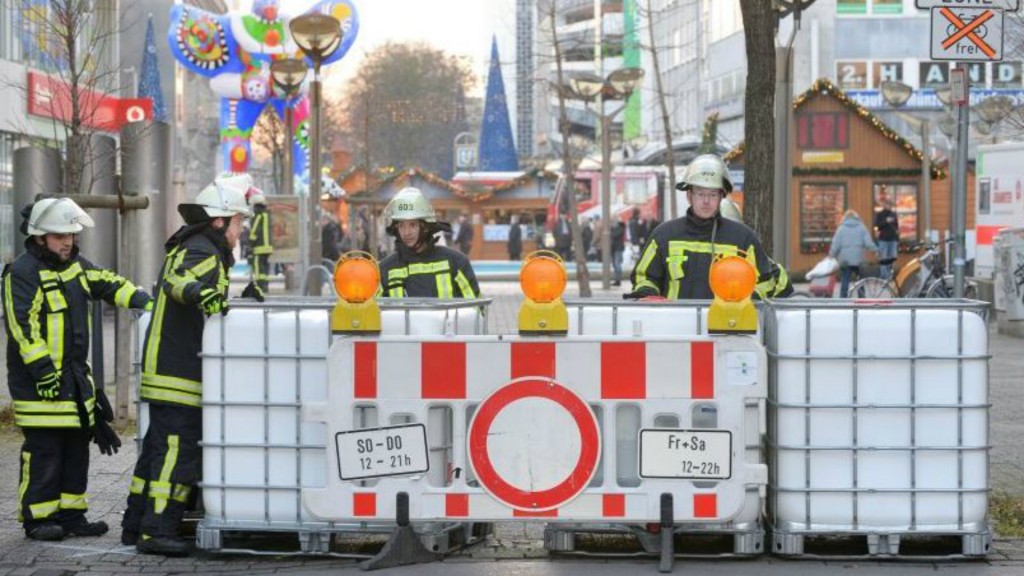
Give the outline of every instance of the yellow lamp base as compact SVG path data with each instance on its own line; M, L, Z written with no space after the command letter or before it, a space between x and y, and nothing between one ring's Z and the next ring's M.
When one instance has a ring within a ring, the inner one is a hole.
M564 303L560 298L548 303L539 303L525 298L519 313L519 334L524 335L563 335L568 333L568 314Z
M708 321L709 334L756 334L758 326L757 310L749 297L739 302L728 302L716 297L709 308Z
M331 313L331 329L333 334L376 334L381 332L381 321L380 310L374 298L361 303L351 303L340 299Z

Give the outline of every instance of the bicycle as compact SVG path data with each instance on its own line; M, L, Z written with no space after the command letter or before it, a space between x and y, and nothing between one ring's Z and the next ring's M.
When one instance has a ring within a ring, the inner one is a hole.
M942 256L936 245L926 244L923 253L910 261L897 272L894 266L895 258L880 260L878 264L891 266L888 278L869 277L860 279L850 287L851 298L882 299L901 297L908 298L953 298L953 275L945 273ZM977 295L977 287L975 282L969 280L965 285L964 298L975 299ZM913 246L912 250L919 250L922 246ZM953 240L946 240L947 245Z

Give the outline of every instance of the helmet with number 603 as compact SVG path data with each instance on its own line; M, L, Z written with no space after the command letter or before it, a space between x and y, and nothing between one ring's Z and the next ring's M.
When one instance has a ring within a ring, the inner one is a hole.
M390 201L384 211L386 229L390 232L398 221L409 220L422 220L429 223L437 222L436 216L429 201L418 188L406 187L399 191Z
M221 176L217 178L200 192L196 197L195 204L203 208L209 218L230 217L239 214L245 217L251 216L252 212L246 198L247 193L254 187L252 177L247 174L229 176Z
M69 198L45 198L37 201L33 206L27 220L26 232L30 236L42 236L48 234L77 234L85 228L90 228L94 226L94 221L79 205Z
M729 194L733 188L729 175L728 167L720 157L714 154L706 154L695 157L686 168L683 178L676 184L675 189L682 191L689 191L694 186L720 190L725 194Z

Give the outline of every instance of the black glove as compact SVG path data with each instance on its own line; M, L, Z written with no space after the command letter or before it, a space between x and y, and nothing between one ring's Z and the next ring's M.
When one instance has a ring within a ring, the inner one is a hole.
M37 394L44 400L55 400L59 395L61 383L59 375L55 372L50 372L41 378L36 384Z
M97 445L101 453L108 456L117 453L122 444L120 439L116 433L104 419L98 417L93 428L93 440Z
M96 406L95 412L96 412L97 419L101 419L107 422L112 422L114 418L114 414L111 406L103 388L96 388L95 394Z
M200 293L200 300L199 304L207 315L213 315L219 313L226 315L228 307L227 300L221 292L212 288L204 288Z
M264 293L255 282L250 282L244 289L241 294L241 297L246 298L254 298L256 301L261 303L265 301Z

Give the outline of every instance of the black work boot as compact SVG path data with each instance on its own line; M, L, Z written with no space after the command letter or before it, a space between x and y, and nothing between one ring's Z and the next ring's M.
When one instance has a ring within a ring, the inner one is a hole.
M69 536L92 537L102 536L110 530L105 521L89 522L83 518L79 521L63 527L65 534Z
M126 529L123 529L120 540L122 545L129 546L135 546L139 539L139 534L138 532Z
M64 529L56 523L52 522L46 522L25 528L26 536L31 539L41 541L58 541L63 539L65 535Z
M159 555L176 557L187 556L189 551L189 546L187 542L181 538L165 536L159 536L151 537L144 534L137 540L136 547L139 552L145 554Z

